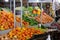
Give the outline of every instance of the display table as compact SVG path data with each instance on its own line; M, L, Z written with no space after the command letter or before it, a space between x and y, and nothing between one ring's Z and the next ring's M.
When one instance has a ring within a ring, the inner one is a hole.
M51 32L50 31L51 39L52 40L60 40L60 31L58 29L57 31Z
M56 31L57 33L57 29L47 29L46 33L38 35L34 35L30 40L53 40L55 38L53 37L55 33Z
M35 35L30 39L28 40L60 40L60 30L54 29L47 29L47 31L43 34L41 34L37 35L39 34ZM1 37L0 37L1 39L3 38ZM9 38L7 37L9 39L11 38ZM5 38L6 38L6 37L5 37Z
M54 40L54 37L52 37L56 35L54 34L59 30L55 29L48 29L47 34L48 32L48 40Z

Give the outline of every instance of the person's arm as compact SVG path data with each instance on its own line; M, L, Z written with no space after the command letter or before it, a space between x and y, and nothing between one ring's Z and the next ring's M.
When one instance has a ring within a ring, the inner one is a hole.
M57 15L57 9L55 13L56 13L56 17Z

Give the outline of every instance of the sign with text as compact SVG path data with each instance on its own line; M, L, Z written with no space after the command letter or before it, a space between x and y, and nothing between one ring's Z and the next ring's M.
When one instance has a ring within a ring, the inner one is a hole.
M28 2L52 2L52 0L28 0Z

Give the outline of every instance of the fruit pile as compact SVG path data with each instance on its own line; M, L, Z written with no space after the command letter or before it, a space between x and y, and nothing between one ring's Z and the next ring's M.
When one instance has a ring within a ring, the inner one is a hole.
M22 22L22 26L27 27L29 27L29 22L27 22L23 20Z
M16 28L9 32L8 35L9 38L18 38L20 40L26 40L30 38L35 34L40 34L44 33L39 30L34 28L22 27L23 28L17 27L16 27Z
M32 12L33 14L37 14L40 15L41 14L41 10L39 9L33 9Z
M6 30L14 27L14 16L12 12L7 12L3 10L1 11L0 12L0 30ZM16 21L19 22L20 22L20 18L16 17Z
M39 15L35 17L36 21L40 22L40 19L41 21L43 24L52 22L53 20L53 18L48 15L44 12L43 14L42 12L42 17ZM42 18L40 18L40 17L41 17Z

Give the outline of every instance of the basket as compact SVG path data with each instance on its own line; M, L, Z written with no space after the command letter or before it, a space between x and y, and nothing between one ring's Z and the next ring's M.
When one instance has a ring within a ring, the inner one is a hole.
M44 24L41 25L44 25L46 27L51 27L51 24L55 21L53 20L52 22Z

